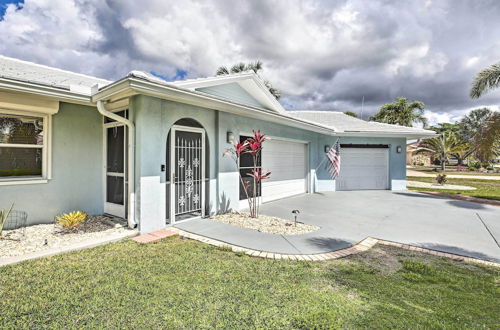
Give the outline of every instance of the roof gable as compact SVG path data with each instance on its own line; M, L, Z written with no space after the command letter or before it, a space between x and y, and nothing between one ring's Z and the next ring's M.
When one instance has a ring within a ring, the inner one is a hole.
M207 87L196 88L195 90L201 92L216 96L243 104L261 108L268 108L262 104L237 82L232 82L226 84L218 85Z
M285 113L286 111L276 99L269 91L264 82L259 76L252 71L242 72L242 73L222 75L218 76L203 78L185 80L171 82L176 86L205 93L224 98L231 101L274 111L278 113Z

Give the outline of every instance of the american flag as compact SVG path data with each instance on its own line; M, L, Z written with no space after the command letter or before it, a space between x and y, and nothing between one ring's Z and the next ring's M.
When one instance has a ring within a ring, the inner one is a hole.
M327 154L327 159L328 157L329 162L327 165L327 169L331 175L332 179L334 179L340 175L340 168L341 164L340 153L340 144L338 139L337 141L329 150Z

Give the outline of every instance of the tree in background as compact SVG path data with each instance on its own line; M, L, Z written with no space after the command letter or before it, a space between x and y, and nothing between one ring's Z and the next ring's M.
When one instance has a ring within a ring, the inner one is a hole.
M358 118L358 116L355 112L351 111L346 111L343 113L349 116L353 116L352 117Z
M246 64L242 62L235 64L228 69L228 67L224 66L219 67L216 72L216 75L221 75L239 73L247 71L252 71L257 74L263 69L263 64L261 61L257 61L253 63L248 63ZM278 100L280 99L281 93L278 89L274 88L270 82L266 80L264 83L267 88L272 95Z
M442 136L444 135L448 138L445 138L444 143L448 144L444 149L448 149L451 156L457 159L458 165L463 165L463 161L468 157L474 152L474 148L472 144L467 140L462 137L461 131L461 127L460 123L441 123L435 126L429 128Z
M482 162L491 162L491 160L499 156L500 156L500 113L496 112L492 113L485 123L484 127L475 135L473 140L476 149L475 152L476 157Z
M487 108L481 108L473 110L468 114L463 117L459 123L459 133L462 138L471 143L474 137L485 125L488 119L493 112Z
M462 155L468 150L470 146L462 140L456 135L450 132L444 131L439 138L437 137L423 140L419 145L419 149L416 153L426 151L431 153L432 160L439 160L440 162L442 171L445 171L446 162L447 163L451 157L457 157L457 155Z
M473 138L476 149L476 157L484 162L490 162L492 159L500 154L500 115L497 111L496 113L490 113L484 123L476 133ZM493 89L500 87L500 63L496 63L478 73L474 79L470 93L471 98L479 98L485 93Z
M394 101L396 102L383 105L378 113L371 117L369 120L384 123L393 124L411 127L416 123L422 123L426 127L428 122L424 115L424 103L419 101L413 101L409 104L407 98L403 97L399 97Z

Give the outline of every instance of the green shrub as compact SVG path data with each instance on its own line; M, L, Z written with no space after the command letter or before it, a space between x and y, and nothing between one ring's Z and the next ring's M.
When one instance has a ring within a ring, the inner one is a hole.
M87 218L87 214L81 211L75 211L65 214L64 214L56 218L57 220L57 224L61 226L64 229L68 229L66 230L78 228Z
M468 165L468 170L471 171L477 171L478 168L474 166L470 165L469 167Z
M438 184L443 185L447 182L447 176L444 174L439 174L436 176L436 180Z

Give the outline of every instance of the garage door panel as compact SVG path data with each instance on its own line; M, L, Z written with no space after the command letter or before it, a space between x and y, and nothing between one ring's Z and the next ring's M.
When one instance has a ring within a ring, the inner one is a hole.
M263 201L265 202L282 198L306 192L306 179L298 179L296 180L289 180L269 182L264 182L262 186L262 191Z
M341 151L341 172L339 177L336 181L336 190L373 190L388 189L388 149L384 148L343 148Z
M271 175L270 179L264 181L262 187L262 195L264 201L282 198L306 192L307 186L307 168L306 164L307 144L278 140L270 140L265 143L262 155L262 169L271 171Z

